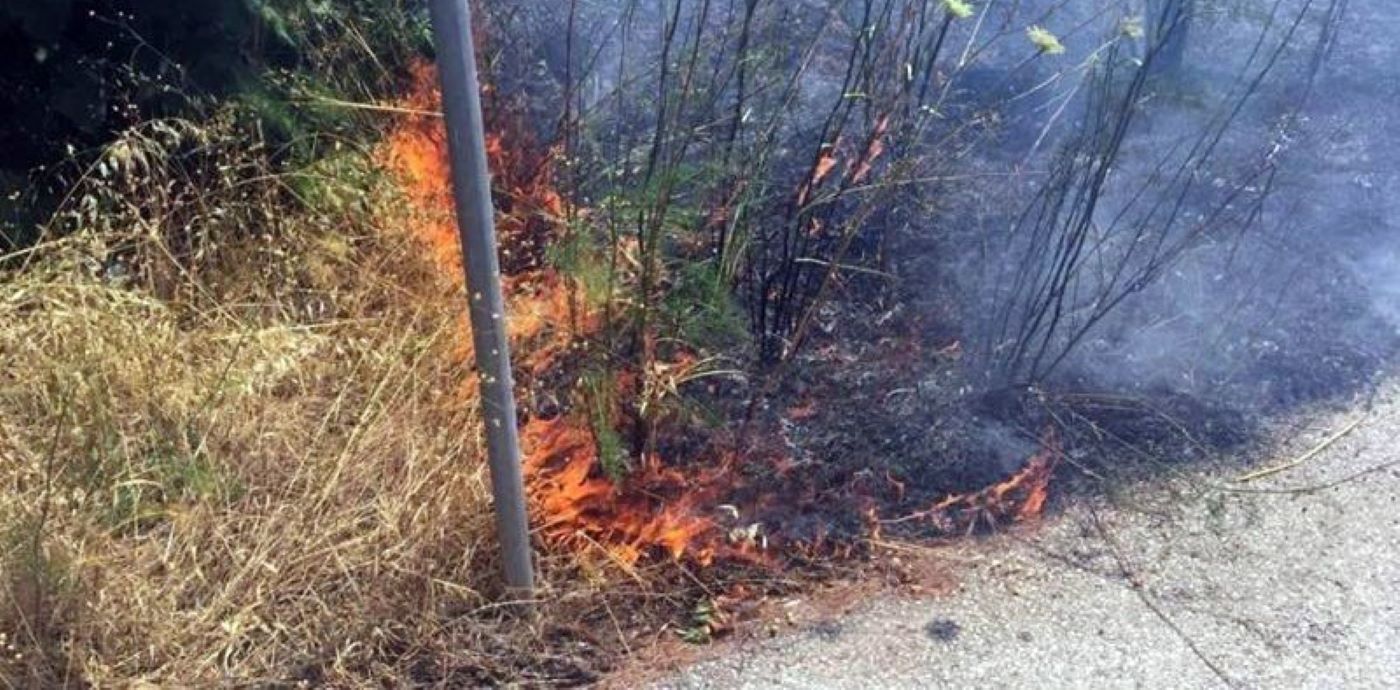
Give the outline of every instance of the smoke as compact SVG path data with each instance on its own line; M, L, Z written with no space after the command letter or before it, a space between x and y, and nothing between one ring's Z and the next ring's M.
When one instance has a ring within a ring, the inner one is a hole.
M1391 362L1400 344L1400 242L1392 200L1399 169L1392 103L1396 97L1395 15L1381 0L1262 2L1186 3L1191 25L1176 62L1152 64L1170 51L1153 46L1151 28L1139 53L1122 38L1133 17L1129 3L1080 15L1104 38L1066 57L1076 68L1039 63L1036 78L1056 85L1006 111L1015 133L981 161L985 169L1014 173L1001 193L978 193L955 211L984 219L947 243L946 271L960 290L978 378L983 389L1025 385L1159 396L1181 394L1239 409L1276 410L1365 390Z
M924 157L913 177L960 178L964 183L902 184L867 225L912 228L933 249L894 261L914 289L948 295L966 352L967 381L978 392L1034 385L1050 388L1190 396L1240 409L1275 410L1366 391L1400 351L1400 235L1394 199L1400 182L1400 48L1400 16L1383 0L1023 0L1013 3L975 2L973 16L929 24L918 36L938 49L918 142L896 144L887 159ZM762 159L768 195L799 183L830 103L863 96L842 91L848 45L862 35L863 11L890 22L913 21L920 3L689 1L679 3L568 3L568 12L531 2L493 18L502 34L502 87L549 92L532 102L545 132L574 116L581 122L576 151L602 164L577 169L582 201L604 197L618 179L644 180L642 158L659 114L674 106L658 83L665 64L718 86L687 101L692 111L672 113L677 130L696 133L691 151L721 151L736 102L746 106L741 143L775 132L771 156ZM667 33L706 44L695 66L664 55ZM1036 53L1025 30L1042 25L1066 48L1065 54ZM748 59L734 61L746 6L758 7ZM747 75L749 93L737 98L739 72Z

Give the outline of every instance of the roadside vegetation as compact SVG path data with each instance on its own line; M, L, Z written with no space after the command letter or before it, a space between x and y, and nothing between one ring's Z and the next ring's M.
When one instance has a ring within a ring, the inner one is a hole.
M1186 223L1187 208L1102 230L1091 221L1160 61L1179 62L1191 4L1170 0L1124 9L1124 23L1097 47L1053 9L1031 21L966 0L480 3L489 126L531 499L544 584L530 616L502 603L435 84L425 6L416 0L205 0L175 5L134 0L76 0L71 6L0 10L11 121L2 140L22 153L0 175L7 197L0 227L0 653L0 683L12 686L539 684L594 681L619 656L663 636L703 643L722 630L734 598L797 586L772 569L858 553L880 529L917 522L954 534L1038 515L1059 453L1059 435L1034 428L1018 474L973 474L977 487L897 480L922 471L856 453L813 467L794 450L790 421L811 418L813 380L832 374L803 357L844 337L896 352L906 366L947 372L962 360L959 338L892 346L882 329L914 341L927 323L899 319L901 247L962 195L982 146L1008 128L1006 106L1082 78L1094 127L1063 141L1040 131L1053 169L1010 229L991 233L1019 263L965 336L974 385L1021 390L1043 383L1106 314L1227 223ZM1272 161L1265 161L1201 207L1226 208L1244 224L1266 192ZM1230 119L1163 164L1182 198ZM782 528L782 519L808 508L829 516ZM1274 63L1263 48L1248 77L1262 81ZM949 385L937 409L969 405ZM887 506L914 517L880 520ZM1227 106L1254 93L1247 81Z
M366 1L334 9L320 3L267 4L252 18L262 41L297 40L292 58L209 95L194 90L179 107L134 121L35 175L35 185L63 188L38 236L6 256L0 303L0 459L6 490L0 500L0 632L6 643L0 678L8 686L245 683L392 681L411 677L413 664L438 652L464 658L460 665L501 666L480 643L442 631L455 618L495 599L488 496L477 444L475 405L444 403L443 392L461 385L450 354L461 324L458 293L435 271L408 227L415 219L374 149L385 117L336 104L377 102L404 82L408 58L421 55L426 28L414 9L399 3ZM155 8L137 7L127 19L100 2L93 9L118 41ZM160 69L133 78L176 82Z

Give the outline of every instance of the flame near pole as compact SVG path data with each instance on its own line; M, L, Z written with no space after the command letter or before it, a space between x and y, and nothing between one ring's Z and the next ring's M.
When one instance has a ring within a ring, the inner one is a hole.
M441 81L452 174L452 183L463 255L475 357L479 369L482 405L494 503L507 587L519 594L533 593L534 577L522 473L521 457L498 257L479 83L468 0L432 0L431 15Z

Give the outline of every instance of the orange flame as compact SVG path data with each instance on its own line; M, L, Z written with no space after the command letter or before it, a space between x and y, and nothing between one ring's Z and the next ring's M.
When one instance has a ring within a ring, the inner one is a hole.
M944 531L962 530L971 531L980 525L992 527L1005 522L1028 522L1036 520L1042 515L1049 496L1049 487L1055 469L1064 454L1054 427L1048 427L1042 435L1040 450L1028 460L1022 469L1005 480L971 494L953 494L941 500L926 510L882 523L888 524L927 519Z
M729 464L691 476L664 466L656 456L649 457L619 486L603 476L596 440L587 425L569 417L529 420L522 429L527 487L536 521L546 538L554 544L581 550L601 546L617 561L629 567L653 550L707 564L725 547L715 521L701 514L701 506L729 486ZM555 151L537 146L523 124L500 116L488 119L487 151L497 205L497 226L510 319L509 332L520 372L538 376L557 363L578 338L594 334L599 324L570 300L568 280L543 261L544 248L563 233L567 205L553 184ZM384 162L396 175L416 216L412 231L442 276L459 287L465 282L450 189L451 173L445 128L441 118L407 114L385 140ZM400 105L410 111L437 111L441 99L434 65L424 63L413 68L413 90ZM464 363L471 359L471 340L463 329L454 356ZM464 380L463 396L475 396L475 385Z
M766 561L756 524L725 530L715 518L714 506L739 487L732 453L682 472L650 454L619 484L605 477L595 436L587 423L570 416L528 420L522 429L526 482L534 518L546 540L555 546L580 551L601 548L615 561L629 568L653 552L708 565L718 556ZM568 206L553 184L556 151L537 145L522 123L494 114L487 137L488 162L494 175L498 231L510 320L509 332L519 371L536 378L562 362L578 338L596 334L600 323L571 299L568 279L545 264L543 250L564 233ZM460 289L464 279L450 184L451 175L445 129L441 118L406 114L386 139L383 154L386 167L396 174L416 218L408 231L420 241L440 275ZM1048 430L1041 450L1017 475L977 493L950 496L917 516L975 526L980 519L1030 521L1044 511L1051 475L1061 453L1053 430ZM440 102L436 71L429 63L413 68L413 90L400 105L411 111L436 111ZM849 172L859 180L882 151L883 121ZM471 343L464 321L453 356L460 365L471 360ZM834 153L819 164L810 185L818 184L838 166ZM643 396L636 372L623 371L619 388ZM474 400L476 386L467 376L459 403ZM667 365L648 377L649 385L667 385ZM784 469L784 457L773 460L776 473L790 479ZM878 530L873 507L866 507L866 519ZM826 537L820 532L811 547L820 551ZM669 367L683 369L689 364L683 356ZM801 406L792 410L795 417L811 414ZM770 494L761 501L782 503Z
M544 268L543 251L549 240L557 235L567 205L552 183L555 152L537 145L524 126L514 121L494 118L486 135L486 147L498 204L497 233L500 237L503 270L510 275ZM443 122L438 117L415 115L404 117L385 141L385 163L399 176L404 193L426 221L412 227L412 232L427 245L440 268L460 284L462 277L460 249L454 217L447 138ZM441 99L435 66L420 62L411 68L413 87L401 106L412 113L437 113Z
M541 522L546 538L581 548L600 544L617 560L627 566L635 564L649 549L658 548L676 559L688 557L705 566L725 549L716 520L700 513L700 507L717 499L720 493L730 488L730 463L689 474L665 466L653 454L620 485L600 476L596 445L589 431L562 419L535 420L525 426L526 470L531 494L542 515Z
M402 192L419 216L409 229L425 246L431 258L442 274L459 284L463 283L462 262L457 231L454 220L450 181L451 176L445 127L440 119L426 116L403 117L384 142L385 162L390 170L397 174ZM440 100L435 67L428 63L418 63L412 66L413 88L401 106L416 111L437 112Z
M1004 520L1023 522L1035 520L1041 516L1049 495L1049 486L1054 470L1062 456L1062 450L1054 427L1048 427L1042 436L1041 450L1029 459L1022 469L1004 481L972 494L950 496L934 506L933 511L945 515L954 515L973 528L980 519L992 524Z

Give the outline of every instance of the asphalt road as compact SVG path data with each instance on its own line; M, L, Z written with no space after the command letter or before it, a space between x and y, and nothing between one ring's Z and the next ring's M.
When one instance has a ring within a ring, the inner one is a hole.
M946 550L959 584L951 595L925 599L885 598L869 602L853 615L790 636L742 646L658 685L676 689L763 688L1091 687L1096 688L1400 688L1400 464L1400 418L1400 386L1390 385L1369 408L1314 415L1296 423L1302 430L1258 455L1252 466L1268 469L1294 461L1355 423L1352 431L1295 467L1241 484L1239 466L1198 467L1071 504L1040 527Z

